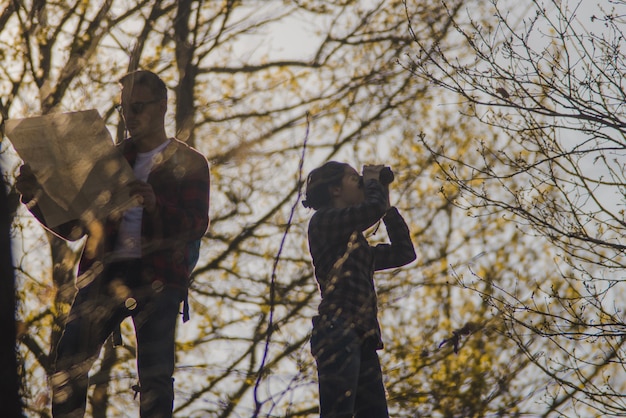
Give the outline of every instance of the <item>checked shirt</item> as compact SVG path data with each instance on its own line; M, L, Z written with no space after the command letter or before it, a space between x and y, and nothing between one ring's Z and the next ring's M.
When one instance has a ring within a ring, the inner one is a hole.
M409 230L404 220L395 207L386 210L386 194L382 185L376 180L370 180L365 185L365 201L361 204L345 208L337 208L327 207L317 210L310 220L308 231L309 248L312 256L315 273L322 299L318 309L321 319L330 321L339 320L355 329L362 339L374 339L377 348L382 348L381 334L377 316L377 299L373 277L375 271L403 266L413 261L416 257ZM362 232L372 226L382 218L391 243L370 246Z
M143 280L149 283L159 282L164 285L185 290L188 284L192 259L197 251L197 242L206 232L209 221L208 213L209 205L209 172L207 160L199 153L184 143L176 139L171 139L169 145L157 156L147 181L152 186L156 199L156 209L153 214L143 210L141 233L142 256L141 261ZM90 281L102 271L114 249L122 216L111 216L105 221L102 229L90 227L77 220L54 228L53 232L65 239L75 240L87 234L87 239L78 270L78 283ZM127 139L117 146L132 167L138 154L133 139ZM43 222L43 218L35 206L31 212Z

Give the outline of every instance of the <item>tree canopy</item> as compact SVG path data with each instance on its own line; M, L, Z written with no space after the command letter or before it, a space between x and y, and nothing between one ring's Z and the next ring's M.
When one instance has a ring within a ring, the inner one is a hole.
M191 279L191 321L178 327L175 415L188 417L309 416L317 415L317 382L308 340L319 297L307 249L306 228L311 212L299 205L304 174L330 159L346 161L358 169L363 163L385 163L397 173L391 196L409 223L418 256L413 265L379 274L376 279L385 348L381 354L392 417L460 417L546 415L594 412L620 414L621 404L619 290L621 212L595 194L608 186L621 191L621 165L612 162L620 149L619 81L607 84L611 65L622 63L618 43L590 41L572 23L574 2L547 9L535 2L531 14L504 13L501 1L328 1L182 0L23 2L6 0L0 19L0 108L5 181L11 194L18 305L18 344L23 400L28 416L49 417L49 395L45 380L72 296L75 264L82 248L47 235L18 202L13 184L19 161L3 133L5 119L92 108L98 109L117 142L124 137L124 128L114 108L119 99L116 81L126 72L140 67L160 74L170 88L169 131L204 153L211 165L211 226L202 242L200 259ZM89 408L93 417L135 416L138 408L131 386L136 382L132 325L123 322L123 347L107 344L92 375ZM587 174L581 150L589 150L611 169L600 179ZM529 64L514 60L528 47L546 43L544 62L531 55ZM619 35L617 13L597 15L613 36ZM562 67L566 55L581 68L579 85ZM583 135L579 145L557 141L565 128ZM586 55L614 44L618 60ZM367 233L372 243L386 240L383 225ZM596 79L582 71L586 58L597 70ZM566 97L579 104L581 109L567 107ZM491 61L499 50L509 54ZM602 140L602 153L593 139Z
M599 414L603 416L624 415L623 342L623 256L625 160L624 135L624 59L623 44L626 2L534 1L526 11L507 1L490 1L494 17L485 23L468 7L463 13L448 7L447 12L456 31L446 33L466 54L459 56L446 48L447 40L437 43L413 29L416 50L403 65L420 79L434 83L465 107L464 114L500 132L499 140L476 139L471 151L474 161L440 145L436 139L425 136L423 142L444 173L442 178L460 193L454 204L472 211L474 215L499 214L529 236L546 239L559 269L554 277L541 272L530 281L518 280L515 289L498 284L497 292L488 295L478 290L505 321L509 336L550 380L554 388L547 391L547 407L544 414ZM477 282L494 280L487 274L476 273Z

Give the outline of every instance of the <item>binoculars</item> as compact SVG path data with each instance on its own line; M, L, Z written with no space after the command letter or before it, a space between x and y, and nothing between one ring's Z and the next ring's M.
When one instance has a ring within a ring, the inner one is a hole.
M394 181L395 177L392 170L388 167L384 166L379 173L379 181L383 186L387 186ZM363 175L362 177L361 175L360 180L361 186L363 183Z
M388 185L394 181L395 177L393 172L390 168L386 166L380 171L379 176L379 182L384 185Z

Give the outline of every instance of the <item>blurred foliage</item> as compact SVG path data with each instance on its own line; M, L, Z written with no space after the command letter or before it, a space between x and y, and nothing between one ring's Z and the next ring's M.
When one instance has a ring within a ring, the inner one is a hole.
M417 49L416 38L460 59L471 59L473 52L458 35L456 24L471 9L475 24L493 25L494 7L482 1L456 0L442 3L427 1L191 1L127 0L51 2L47 1L20 2L5 0L0 18L0 49L4 57L0 72L0 114L3 119L92 108L99 110L117 141L125 134L113 106L119 101L116 80L130 69L141 68L158 72L171 89L168 130L200 150L211 161L211 227L204 239L190 294L192 320L178 328L175 415L180 417L317 416L316 370L309 349L310 322L319 300L306 243L306 225L311 213L299 205L302 175L329 159L343 160L358 168L365 163L385 163L397 172L391 198L408 221L419 258L408 267L378 274L377 283L385 348L381 353L391 414L395 417L461 417L545 415L587 407L573 395L585 388L553 385L558 361L565 367L567 343L555 351L556 337L548 338L535 318L555 305L554 322L580 288L549 238L529 232L515 211L489 210L468 198L467 186L505 200L508 191L527 189L527 179L511 175L492 182L487 175L504 165L500 154L481 152L481 145L497 147L530 162L539 157L503 131L472 118L473 107L436 87L434 81L415 76L417 66L404 65ZM71 295L73 273L80 245L61 242L47 235L21 206L14 216L18 286L23 397L30 417L49 417L49 398L46 378ZM95 416L137 416L138 405L131 388L136 381L132 324L123 322L124 347L106 347L93 374L89 411ZM11 187L19 161L5 139L0 150L15 164L6 172ZM599 378L609 361L571 371L583 374L591 367ZM386 240L383 226L370 232L371 242ZM546 187L541 196L551 200L555 188Z
M478 217L498 215L503 223L514 226L529 239L543 238L528 255L504 250L510 262L493 264L496 269L472 269L472 280L462 279L462 285L483 295L483 299L504 322L507 336L550 381L542 398L546 406L541 416L624 416L626 408L622 395L624 388L624 263L624 203L625 167L624 76L626 68L623 49L626 2L534 1L519 6L516 2L490 0L492 16L487 23L470 7L460 11L450 4L446 11L455 30L436 43L417 23L412 31L415 49L401 64L418 79L441 87L440 92L463 104L462 114L500 133L500 140L476 138L465 155L441 145L437 137L424 136L423 143L445 177L444 193L450 190L456 206ZM558 274L547 274L541 269L521 270L514 287L500 279L514 259L533 257L544 251L553 255ZM462 56L447 47L456 42ZM484 292L484 285L491 285L490 292Z

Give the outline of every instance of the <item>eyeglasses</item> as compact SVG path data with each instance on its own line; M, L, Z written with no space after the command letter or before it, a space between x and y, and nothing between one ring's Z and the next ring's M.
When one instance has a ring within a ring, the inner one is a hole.
M138 102L130 103L128 107L130 111L134 114L138 115L142 113L146 105L156 103L162 100L163 99L155 99L155 100L143 102ZM123 115L124 108L123 108L122 104L116 104L115 107L118 112Z

